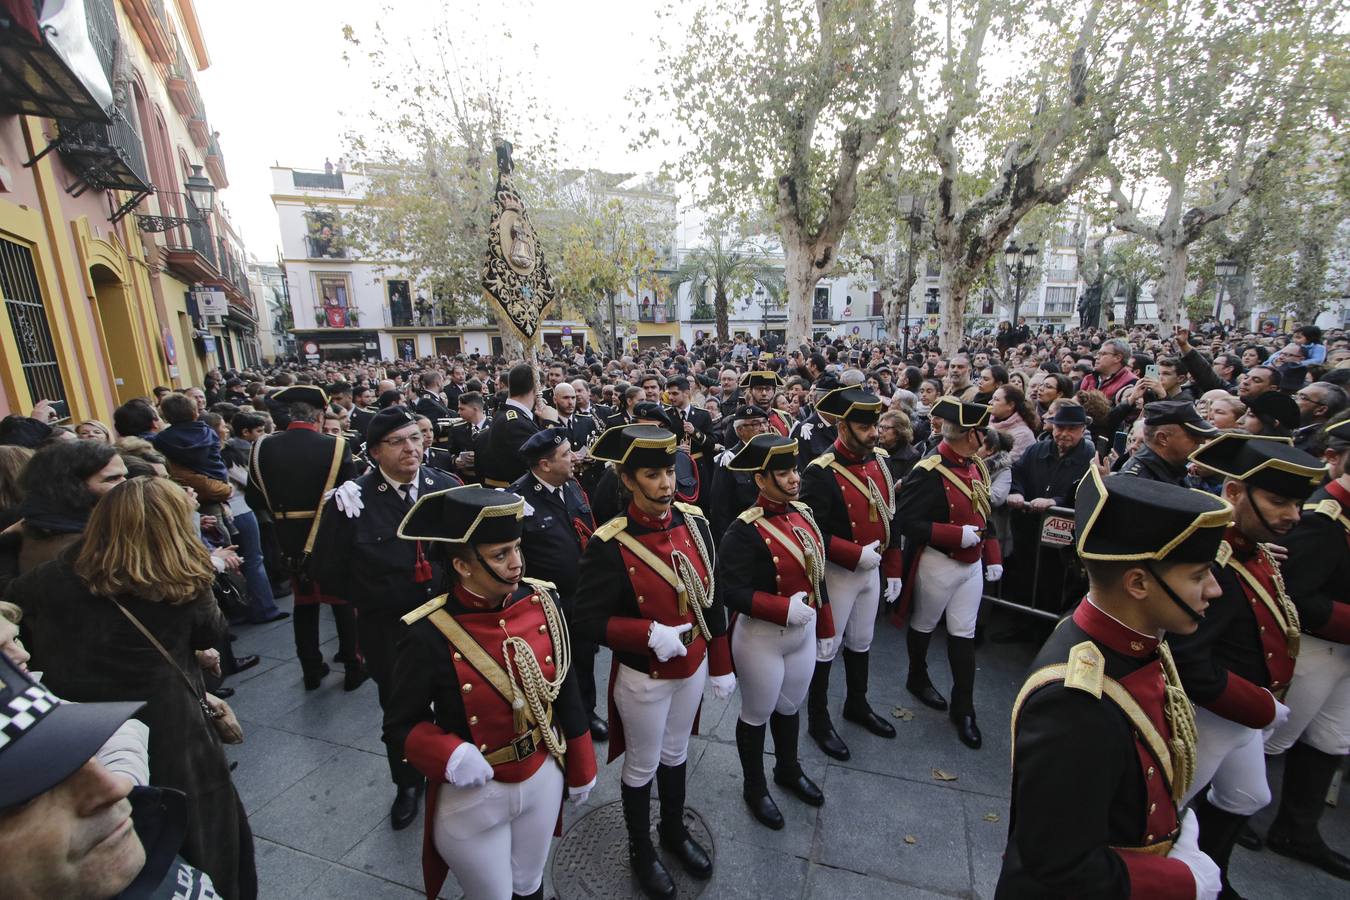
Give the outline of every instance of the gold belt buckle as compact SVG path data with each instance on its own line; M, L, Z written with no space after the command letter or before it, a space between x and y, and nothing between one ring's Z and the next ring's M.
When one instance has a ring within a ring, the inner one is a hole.
M511 741L511 745L516 755L516 761L521 761L527 758L534 753L537 748L536 742L532 730Z
M691 628L689 630L681 633L679 637L683 646L687 647L691 646L696 636L695 629Z

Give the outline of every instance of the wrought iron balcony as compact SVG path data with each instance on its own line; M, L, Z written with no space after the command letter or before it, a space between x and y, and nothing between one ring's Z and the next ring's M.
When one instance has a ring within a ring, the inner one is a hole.
M344 190L344 178L341 172L326 173L320 172L305 172L292 170L292 177L294 188L302 189Z
M188 117L205 112L196 86L191 63L184 51L180 42L175 37L175 56L168 69L165 84L174 107L181 116Z
M216 134L212 133L209 137L205 159L205 166L211 177L212 183L219 189L227 188L229 184L222 153Z
M210 281L219 278L220 271L216 248L209 225L201 219L201 214L186 194L161 194L161 210L165 207L164 197L176 198L171 201L191 221L167 231L166 266L187 281Z
M352 307L313 305L315 327L322 328L360 328L360 311Z
M110 220L116 222L128 213L146 196L153 192L141 138L121 109L115 107L110 110L111 122L62 120L58 122L59 134L53 145L83 184L70 192L77 197L87 188L128 192L131 196L109 215Z
M326 238L307 236L305 239L308 258L317 259L347 259L347 250L339 241L333 238Z
M111 0L85 0L87 46L67 33L57 36L41 24L43 3L20 0L13 12L0 16L0 113L17 113L64 120L110 122L108 109L112 104L112 59L119 37ZM81 49L92 49L100 67L82 69L78 62ZM28 7L32 9L31 19L25 16Z
M195 145L200 149L206 150L210 139L211 133L209 124L203 115L199 114L188 119L188 129Z
M675 304L671 299L663 302L642 304L638 304L638 321L643 322L660 324L677 321Z

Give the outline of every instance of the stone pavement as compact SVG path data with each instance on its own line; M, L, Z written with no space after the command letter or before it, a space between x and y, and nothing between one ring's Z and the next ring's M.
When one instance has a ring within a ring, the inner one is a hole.
M775 833L752 820L741 799L734 731L739 699L704 700L701 734L691 741L689 800L714 835L716 871L702 895L708 898L819 898L861 900L875 898L992 897L1006 836L1009 788L1009 709L1035 649L1030 644L981 647L976 701L986 745L978 752L961 746L945 716L916 703L903 689L903 633L881 623L873 653L871 700L880 713L907 707L913 718L895 721L900 735L885 742L836 717L836 724L854 754L847 763L827 759L803 733L803 766L825 791L826 805L815 810L773 789L788 826ZM306 694L294 656L291 625L288 621L260 627L238 626L236 652L262 654L262 663L231 682L238 690L231 702L247 730L245 743L226 752L237 765L234 777L254 830L262 899L353 898L372 900L420 897L421 822L399 833L388 828L388 809L393 793L380 739L380 716L373 682L350 695L343 692L339 665L318 691ZM1233 881L1247 897L1345 897L1346 884L1266 851L1255 855L1239 847L1234 854ZM601 767L598 785L584 807L566 807L563 826L570 829L588 812L619 799L618 763ZM1350 850L1349 801L1324 816L1323 832L1334 846ZM941 691L950 686L941 636L930 651L933 677ZM325 654L337 651L331 617L323 613ZM837 712L843 691L842 664L832 682ZM608 654L603 650L596 670L608 673ZM1268 810L1256 818L1262 833L1273 811ZM452 880L440 896L460 897ZM1281 765L1272 763L1272 780L1278 783ZM607 896L629 896L627 885Z

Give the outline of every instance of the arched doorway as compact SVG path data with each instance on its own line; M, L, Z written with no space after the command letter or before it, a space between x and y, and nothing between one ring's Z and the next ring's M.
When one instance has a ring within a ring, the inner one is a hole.
M97 262L89 270L94 287L95 307L103 339L103 348L108 370L113 380L113 391L119 403L134 397L151 395L151 385L138 332L138 328L126 287L115 271Z

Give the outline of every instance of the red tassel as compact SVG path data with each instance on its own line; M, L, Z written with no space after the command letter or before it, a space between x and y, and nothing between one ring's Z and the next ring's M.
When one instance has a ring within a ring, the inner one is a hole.
M580 544L580 548L584 553L592 533L592 529L579 517L574 517L573 522L574 529L578 537Z
M431 580L433 576L432 568L429 562L426 558L420 541L416 541L416 560L414 568L414 581L419 584L427 582Z

